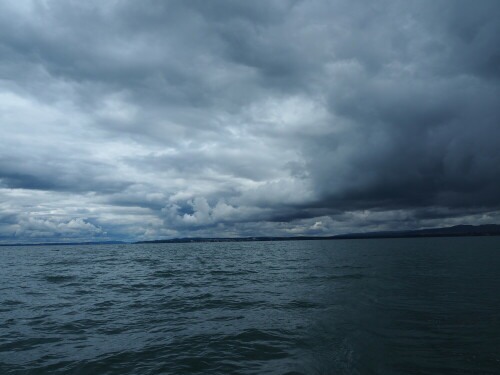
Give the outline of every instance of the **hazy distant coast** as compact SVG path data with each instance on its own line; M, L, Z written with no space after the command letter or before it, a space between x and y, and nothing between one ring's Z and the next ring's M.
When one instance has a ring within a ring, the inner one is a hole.
M402 231L388 231L344 234L331 236L306 236L284 237L249 237L227 238L179 238L159 240L134 242L137 244L160 243L180 243L203 242L240 242L263 241L281 241L314 240L357 239L390 238L407 238L430 237L455 237L478 236L496 236L500 235L500 225L492 224L474 226L472 225L460 225L449 227Z
M363 239L390 238L408 238L431 237L457 237L480 236L500 236L500 225L494 224L487 224L485 225L460 225L449 227L427 229L400 231L386 231L342 234L331 236L301 236L279 237L266 237L262 236L226 238L227 237L215 237L211 238L199 237L191 237L132 242L118 241L71 242L67 243L61 242L56 243L52 242L48 243L22 243L0 244L0 246L49 246L72 245L95 245L118 244L131 244L180 243L211 242L241 242L264 241L288 241L313 240Z
M58 246L67 245L65 246L74 245L111 245L130 244L130 242L118 241L94 241L92 242L54 242L32 243L18 243L4 244L0 244L0 246Z

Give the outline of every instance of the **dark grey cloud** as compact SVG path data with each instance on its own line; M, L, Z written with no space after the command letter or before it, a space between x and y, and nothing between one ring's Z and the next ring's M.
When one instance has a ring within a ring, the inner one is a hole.
M100 238L144 239L178 236L328 234L354 231L405 228L498 221L500 206L500 153L498 149L500 110L500 4L496 1L421 1L410 4L389 0L375 2L277 0L264 2L202 1L119 1L115 2L39 1L35 0L0 4L0 241Z

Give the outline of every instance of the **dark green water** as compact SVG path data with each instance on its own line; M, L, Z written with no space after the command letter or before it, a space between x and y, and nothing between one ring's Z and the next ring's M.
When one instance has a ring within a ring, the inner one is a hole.
M410 239L188 244L22 247L0 248L0 374L383 374L500 374L500 238L438 238L434 239Z

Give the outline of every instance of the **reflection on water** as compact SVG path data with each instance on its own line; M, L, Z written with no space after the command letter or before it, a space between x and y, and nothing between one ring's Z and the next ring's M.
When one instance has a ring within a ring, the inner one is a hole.
M434 239L395 239L322 241L83 246L63 247L0 247L0 297L0 374L42 374L46 373L89 374L218 374L500 374L500 276L500 238L438 238Z

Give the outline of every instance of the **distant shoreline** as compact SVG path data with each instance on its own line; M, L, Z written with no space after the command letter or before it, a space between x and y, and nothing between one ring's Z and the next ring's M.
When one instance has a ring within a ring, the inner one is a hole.
M13 247L18 246L48 246L79 245L77 246L84 245L115 245L126 244L130 244L133 242L115 241L104 241L100 242L96 241L94 242L59 242L37 243L18 243L4 244L0 244L0 246L9 246Z
M254 242L277 241L325 240L360 239L379 239L402 238L425 238L448 237L472 237L495 236L500 236L500 225L493 224L475 226L471 225L459 225L451 227L426 229L402 231L393 231L373 232L344 234L331 236L311 236L277 237L247 237L227 238L223 237L205 238L180 238L130 242L116 241L56 243L30 243L0 244L0 246L51 246L74 245L106 245L129 244L148 244L171 243L190 243L213 242Z
M372 239L389 239L412 238L434 238L457 237L489 237L500 236L500 234L475 234L453 235L419 235L397 236L365 236L359 237L351 236L347 236L313 237L287 237L265 238L204 238L200 239L196 238L186 238L166 240L142 241L130 243L133 244L148 244L171 243L191 243L214 242L262 242L285 241L332 240Z

